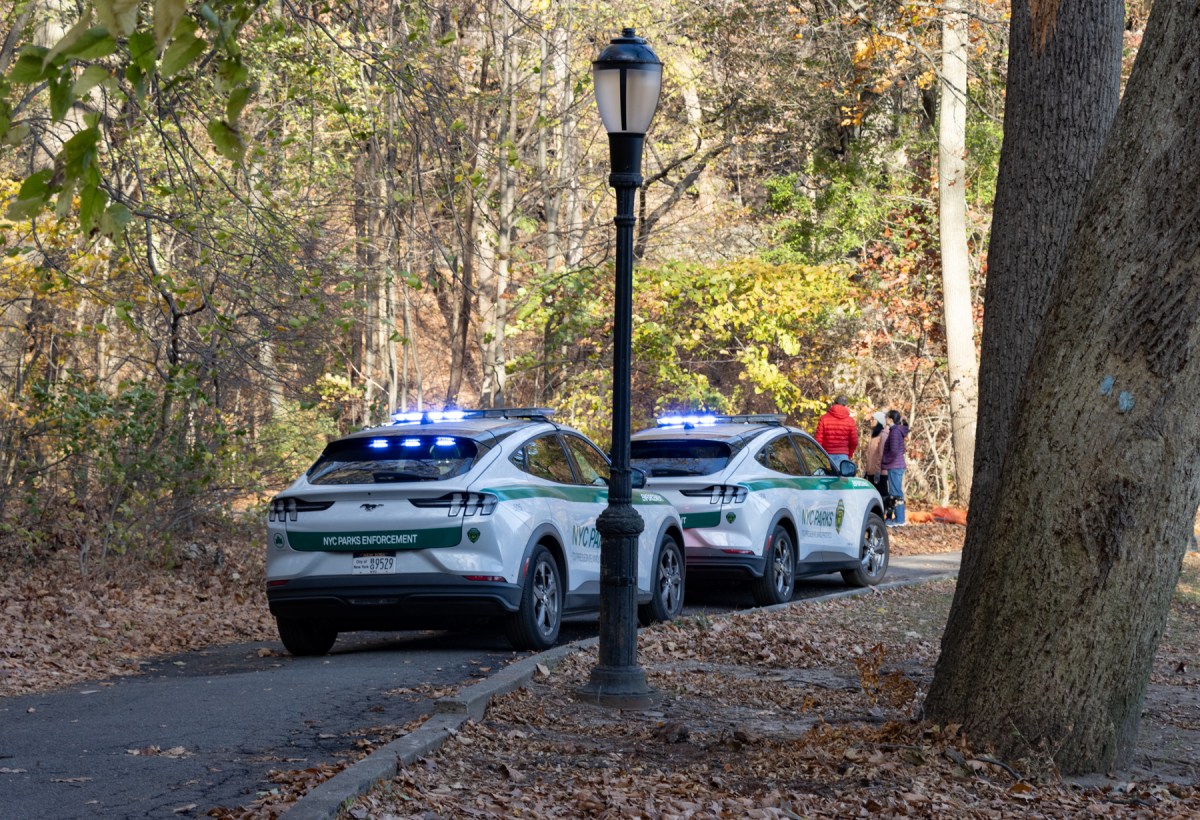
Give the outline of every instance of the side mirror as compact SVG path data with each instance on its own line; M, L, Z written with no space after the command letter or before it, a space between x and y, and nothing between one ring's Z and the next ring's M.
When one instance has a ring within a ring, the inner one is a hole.
M646 472L640 468L635 467L631 467L631 487L634 489L643 489L646 485Z
M857 466L852 462L848 460L843 460L839 466L839 475L842 477L853 477L857 475Z

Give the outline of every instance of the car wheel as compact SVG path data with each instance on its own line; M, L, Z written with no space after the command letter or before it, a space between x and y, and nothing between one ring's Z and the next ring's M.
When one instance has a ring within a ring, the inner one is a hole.
M544 650L554 645L560 632L563 599L559 568L551 553L543 545L537 545L531 555L528 574L522 591L520 607L517 612L509 616L506 625L507 635L514 648Z
M638 617L641 626L648 626L653 623L671 621L682 611L684 599L684 561L682 553L674 537L665 534L655 564L655 570L651 588L652 592L652 601L638 607Z
M794 591L796 554L791 536L783 526L776 526L769 542L766 552L766 564L762 578L754 579L751 589L755 601L759 606L785 603L791 600Z
M338 633L335 629L310 621L277 618L277 627L281 640L288 652L295 656L315 656L327 654L336 641Z
M858 566L853 570L842 571L843 580L849 585L856 587L873 586L878 584L886 574L890 553L887 527L881 517L875 513L869 513L865 524L861 541L860 554Z

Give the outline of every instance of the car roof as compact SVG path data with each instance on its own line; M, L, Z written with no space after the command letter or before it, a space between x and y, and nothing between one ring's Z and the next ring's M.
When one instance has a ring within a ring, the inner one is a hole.
M466 419L423 423L419 422L399 423L364 429L344 436L339 440L349 440L361 438L374 438L382 436L421 435L434 435L476 438L499 438L509 433L539 425L551 425L556 428L563 429L558 425L553 425L545 419L523 419L485 418L483 419Z
M670 426L645 429L634 434L633 438L640 440L674 440L696 438L729 442L741 439L748 440L772 430L785 430L797 432L778 424L744 423L733 422L693 427L683 426Z
M455 436L496 441L514 432L544 425L556 430L576 432L553 422L551 418L555 413L554 409L534 407L499 407L480 409L412 411L403 411L395 414L393 423L365 429L341 437L336 441L352 441L357 439L405 435L426 435Z

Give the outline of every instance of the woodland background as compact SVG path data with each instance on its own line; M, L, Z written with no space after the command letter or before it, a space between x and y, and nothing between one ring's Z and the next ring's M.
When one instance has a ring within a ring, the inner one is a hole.
M665 63L663 97L648 140L635 246L634 429L663 411L780 412L810 430L834 394L847 393L859 419L890 405L911 420L909 490L916 500L942 504L955 498L938 234L938 80L942 3L833 0L654 0L621 3L531 0L350 3L141 3L143 14L176 15L170 46L136 23L138 2L0 1L0 198L8 205L0 236L0 564L57 550L76 550L83 569L113 552L167 560L200 521L233 510L253 511L306 467L330 436L386 421L397 410L506 404L555 407L559 418L606 443L609 414L613 196L607 186L608 145L591 94L590 61L623 25L635 25ZM1009 4L1001 0L962 3L968 15L967 232L976 328L984 305L989 222L1002 132ZM1148 3L1127 3L1126 67L1135 56Z

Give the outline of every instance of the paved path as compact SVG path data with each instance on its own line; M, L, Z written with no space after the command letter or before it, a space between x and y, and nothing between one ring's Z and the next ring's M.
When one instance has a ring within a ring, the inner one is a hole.
M230 808L251 803L272 769L295 770L338 760L372 727L403 724L432 712L440 689L455 688L473 679L488 678L476 699L485 702L498 670L527 654L513 652L501 636L440 633L360 633L341 636L331 655L315 659L286 656L277 642L232 645L158 660L145 666L141 676L78 685L39 695L0 699L0 818L149 818L201 816L218 805ZM959 555L953 554L892 559L888 582L907 581L956 571ZM744 590L714 589L690 594L687 612L722 611L754 605ZM847 589L838 575L798 581L796 598L842 593ZM576 641L596 634L595 618L565 625L563 641ZM154 755L130 754L156 745L164 753L182 746L179 753Z

